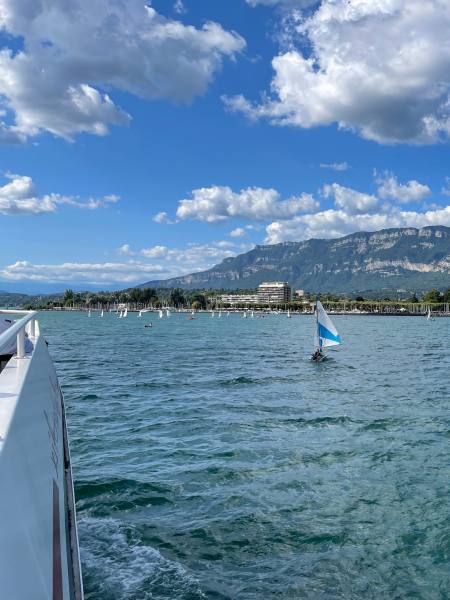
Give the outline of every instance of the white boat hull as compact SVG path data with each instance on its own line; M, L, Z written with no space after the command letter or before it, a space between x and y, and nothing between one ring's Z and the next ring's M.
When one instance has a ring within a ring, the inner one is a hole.
M69 451L65 424L64 403L54 367L43 338L37 336L33 353L23 358L12 358L0 375L0 597L10 600L82 600L83 596L76 527Z

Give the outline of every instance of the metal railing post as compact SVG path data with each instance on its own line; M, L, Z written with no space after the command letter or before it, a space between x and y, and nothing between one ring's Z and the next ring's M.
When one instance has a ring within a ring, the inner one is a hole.
M25 356L25 332L23 327L18 333L17 336L17 358L24 358Z

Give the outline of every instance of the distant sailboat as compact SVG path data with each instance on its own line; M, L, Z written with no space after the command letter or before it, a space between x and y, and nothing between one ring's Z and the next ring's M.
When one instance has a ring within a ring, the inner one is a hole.
M163 311L161 310L159 310L159 318L162 319L163 317Z
M323 361L326 357L323 351L324 348L338 346L342 343L336 328L327 314L320 301L317 299L316 306L316 321L315 344L315 351L311 358L313 360L317 362Z
M213 310L211 313L211 317L214 318L215 314Z
M434 321L434 317L432 315L430 307L428 307L427 316L427 320L432 321Z
M230 316L230 312L228 310L227 315L228 318Z
M123 316L122 309L119 313L118 318L122 318Z
M219 310L218 318L221 318L222 316L222 314Z
M251 318L254 318L254 312L252 309L251 314Z
M138 318L141 318L142 316L142 310L140 310L138 314Z
M289 310L288 308L287 313L287 318L291 318L290 308Z
M91 317L91 310L89 309L88 313L88 317Z
M243 318L247 318L247 313L248 312L244 311L243 316Z
M122 316L122 318L126 318L128 315L128 310L126 307L125 310Z
M100 315L101 318L102 316L103 318L104 314L103 308Z

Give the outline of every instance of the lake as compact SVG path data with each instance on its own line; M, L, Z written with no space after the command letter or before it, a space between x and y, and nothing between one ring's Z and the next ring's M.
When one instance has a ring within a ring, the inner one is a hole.
M353 599L448 598L450 594L450 408L450 320L400 317L338 316L333 318L345 344L322 365L309 362L313 341L313 316L251 318L199 315L191 322L181 313L162 320L148 313L141 319L133 312L124 320L110 314L54 313L40 314L41 331L46 335L65 396L75 484L86 600L239 599Z

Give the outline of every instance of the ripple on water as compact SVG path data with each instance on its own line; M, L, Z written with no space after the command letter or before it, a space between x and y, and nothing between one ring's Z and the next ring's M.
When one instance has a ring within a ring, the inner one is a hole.
M448 597L450 589L448 483L450 476L448 456L450 379L449 318L427 324L417 319L372 317L335 317L346 344L326 363L317 365L310 362L313 318L215 319L201 316L189 323L182 314L163 321L151 316L119 320L109 316L87 322L85 314L43 314L41 327L49 339L66 400L80 529L81 556L87 600L213 600L284 600L435 599ZM154 321L151 333L141 326L145 319Z

